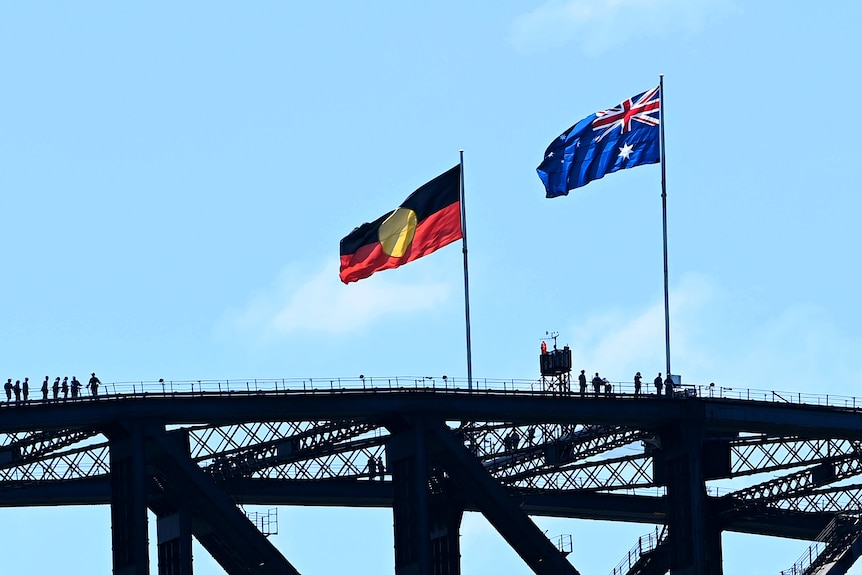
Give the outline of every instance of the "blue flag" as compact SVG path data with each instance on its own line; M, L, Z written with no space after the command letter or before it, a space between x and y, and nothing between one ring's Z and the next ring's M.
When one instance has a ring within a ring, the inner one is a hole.
M568 191L582 186L609 173L644 164L658 163L661 159L660 144L660 88L656 87L631 98L614 107L588 116L563 133L548 146L544 160L536 170L546 189L546 197L551 198L568 194Z

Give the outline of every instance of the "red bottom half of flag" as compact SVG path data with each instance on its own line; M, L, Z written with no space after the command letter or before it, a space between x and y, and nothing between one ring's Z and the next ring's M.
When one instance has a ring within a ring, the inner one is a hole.
M378 271L395 268L427 255L448 244L462 238L460 210L460 202L455 202L432 214L416 224L412 240L402 254L397 256L387 253L382 241L374 241L360 246L351 254L341 254L340 259L340 278L342 282L349 283L366 278Z

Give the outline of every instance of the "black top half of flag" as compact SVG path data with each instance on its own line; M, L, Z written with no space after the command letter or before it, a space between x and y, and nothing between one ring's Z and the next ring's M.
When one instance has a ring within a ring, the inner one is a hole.
M416 215L417 222L421 222L429 216L451 205L460 201L460 164L452 168L423 185L406 198L399 207L412 210ZM361 246L378 242L378 228L396 210L392 210L372 222L362 224L341 240L340 245L340 255L354 254Z

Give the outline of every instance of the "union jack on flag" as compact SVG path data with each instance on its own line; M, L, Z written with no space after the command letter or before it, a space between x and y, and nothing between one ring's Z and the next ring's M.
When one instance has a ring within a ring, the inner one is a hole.
M564 132L550 144L546 150L544 159L536 170L546 189L546 197L551 198L567 194L571 190L616 171L641 165L660 162L661 96L660 87L656 87L626 100L614 107L591 114Z
M633 124L639 122L649 126L658 126L660 122L660 97L659 86L648 91L628 99L613 108L597 112L596 117L592 124L592 129L599 134L596 138L597 142L620 127L622 134L631 131Z

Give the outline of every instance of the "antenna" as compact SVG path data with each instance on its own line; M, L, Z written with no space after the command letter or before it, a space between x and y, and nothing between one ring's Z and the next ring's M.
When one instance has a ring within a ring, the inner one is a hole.
M542 339L552 338L554 343L553 349L557 349L557 339L559 335L559 331L546 331L545 336L546 337Z

